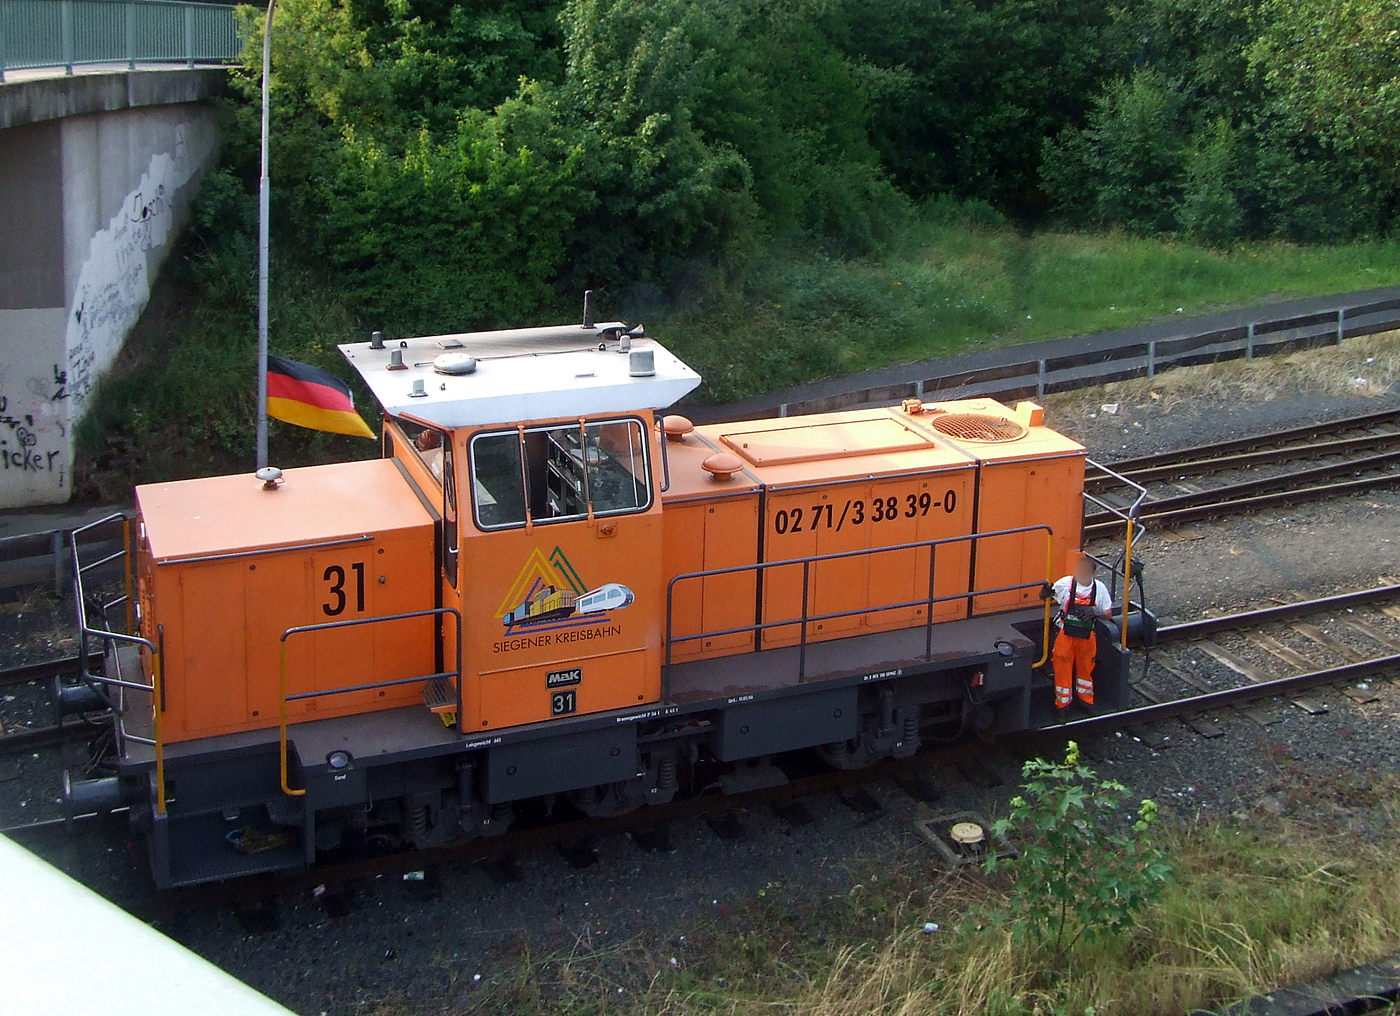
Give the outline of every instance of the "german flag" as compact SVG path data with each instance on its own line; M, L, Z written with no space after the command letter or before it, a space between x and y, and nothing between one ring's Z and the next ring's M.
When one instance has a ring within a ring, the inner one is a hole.
M267 414L273 418L306 428L347 435L374 438L374 433L354 409L351 390L344 381L321 369L269 355L267 359Z

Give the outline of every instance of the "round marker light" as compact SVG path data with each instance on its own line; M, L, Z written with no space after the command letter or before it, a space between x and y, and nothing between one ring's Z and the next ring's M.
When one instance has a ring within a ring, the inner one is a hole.
M433 368L437 373L450 376L459 376L473 373L477 368L477 361L475 357L465 353L455 352L439 354L433 361Z
M351 757L349 753L343 750L336 750L329 753L326 757L327 764L333 770L343 770L349 767L351 761Z

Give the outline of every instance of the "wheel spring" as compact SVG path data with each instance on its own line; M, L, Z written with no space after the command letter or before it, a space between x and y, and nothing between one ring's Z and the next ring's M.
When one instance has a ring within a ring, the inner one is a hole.
M677 771L678 763L675 755L668 755L659 761L657 773L657 785L659 789L669 790L677 787Z

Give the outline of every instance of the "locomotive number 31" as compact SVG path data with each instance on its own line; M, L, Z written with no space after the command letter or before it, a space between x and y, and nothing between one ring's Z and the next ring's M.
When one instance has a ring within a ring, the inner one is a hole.
M323 581L329 583L328 598L320 607L326 616L335 617L345 612L348 601L346 586L346 569L340 565L329 565L323 573ZM349 565L355 576L355 612L360 613L365 610L365 563L356 562Z

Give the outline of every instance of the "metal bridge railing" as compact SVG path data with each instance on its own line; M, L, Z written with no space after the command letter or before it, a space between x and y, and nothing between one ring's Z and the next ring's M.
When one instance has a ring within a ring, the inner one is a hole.
M76 65L123 64L133 70L138 63L183 63L187 66L240 60L245 47L234 6L169 0L0 0L0 81L4 81L6 70L61 67L70 75Z

